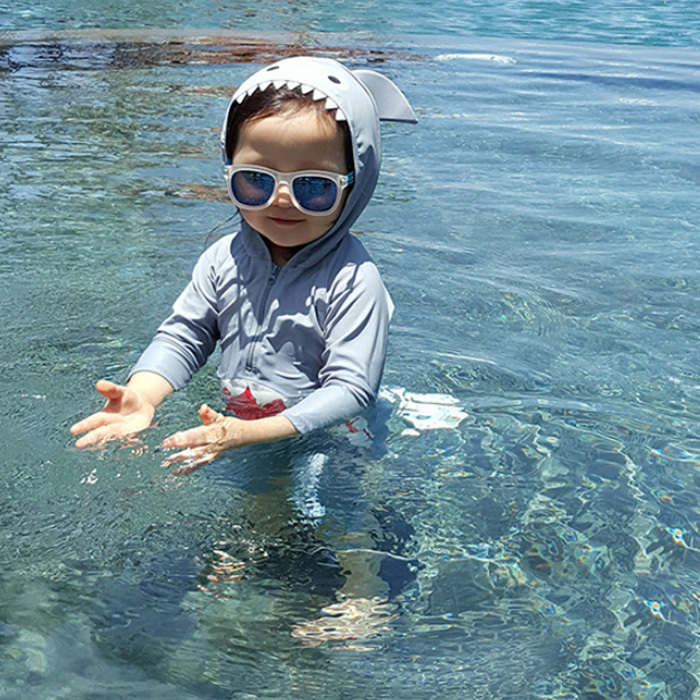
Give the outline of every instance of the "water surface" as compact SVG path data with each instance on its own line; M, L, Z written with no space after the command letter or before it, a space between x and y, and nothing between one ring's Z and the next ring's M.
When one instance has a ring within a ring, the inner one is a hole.
M374 66L401 84L420 117L418 126L386 125L385 162L376 197L357 225L397 304L384 385L451 395L469 415L456 429L415 433L394 407L384 454L362 452L340 440L249 450L183 479L160 470L159 439L195 421L196 405L217 399L213 365L170 401L145 441L149 448L77 452L66 428L98 403L90 388L97 377L123 378L185 282L211 228L231 215L220 188L217 131L230 93L259 62L299 47L298 35L281 35L270 46L263 33L240 38L186 32L196 18L151 4L136 11L132 26L168 29L149 43L132 33L7 36L0 51L0 150L2 154L0 264L0 414L4 434L0 494L0 695L85 698L435 698L696 698L698 681L699 421L697 146L700 55L682 40L695 24L675 22L679 45L647 47L604 43L566 43L540 34L506 2L505 21L524 28L517 39L452 36L444 25L435 37L311 34L302 46L343 58L352 67ZM349 546L371 551L393 618L379 636L306 645L293 632L321 616L346 581L336 553ZM322 525L309 524L292 506L294 472L306 449L326 454L325 495L337 506ZM116 3L103 23L87 8L57 11L53 30L122 24ZM37 29L48 17L38 5L27 15L11 10L12 30ZM240 575L221 576L221 550L241 564ZM349 16L326 30L355 30ZM323 18L323 3L298 11ZM656 24L656 44L673 43Z

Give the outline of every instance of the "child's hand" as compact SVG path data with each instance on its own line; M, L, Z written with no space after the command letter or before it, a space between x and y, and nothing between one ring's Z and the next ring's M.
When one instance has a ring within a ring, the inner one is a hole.
M203 403L199 412L203 425L199 427L176 433L165 439L162 444L164 449L179 448L187 448L163 460L162 466L167 468L176 464L180 465L171 473L176 474L189 474L214 460L227 450L254 444L273 441L298 436L298 432L290 420L281 415L270 416L248 421L222 415Z
M74 424L70 429L71 434L75 435L89 431L76 441L75 445L80 448L96 445L101 445L110 440L125 438L133 435L147 428L151 423L155 410L154 406L143 398L140 393L128 387L118 385L106 380L99 380L96 385L97 391L107 399L105 406L99 411L85 419Z
M203 425L198 427L176 433L165 439L162 443L162 448L187 448L168 457L162 462L162 466L168 468L175 464L180 464L177 468L173 470L173 474L189 474L214 460L226 450L243 445L242 438L245 422L239 419L225 416L215 411L205 404L200 407L199 414Z

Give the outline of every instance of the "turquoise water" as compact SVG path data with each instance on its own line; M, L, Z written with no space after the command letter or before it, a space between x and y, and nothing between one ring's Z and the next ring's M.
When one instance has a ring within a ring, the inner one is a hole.
M350 2L342 18L331 3L177 6L121 3L0 6L0 49L0 212L0 416L3 451L0 475L0 698L399 698L536 699L697 698L700 675L700 351L700 290L697 207L700 70L698 11L691 3L535 3L416 5L410 16L400 6ZM159 439L194 422L196 405L218 399L213 365L170 401L145 440L148 449L74 450L67 426L99 404L91 387L97 377L123 378L182 288L211 228L231 214L220 187L217 130L231 90L260 62L287 53L293 44L382 70L402 86L420 116L418 126L387 125L384 169L375 200L357 225L397 302L385 386L452 396L469 416L457 428L415 433L396 405L388 423L387 454L370 454L338 440L249 450L183 479L160 470ZM318 620L346 581L337 552L355 547L378 569L377 590L390 603L364 615L356 638L305 645L297 632ZM306 450L327 454L325 496L341 507L315 528L290 506L294 470Z
M468 38L489 37L623 44L697 47L700 42L700 11L695 0L626 0L622 3L605 0L504 0L498 3L481 0L444 0L436 3L429 0L386 0L382 3L365 0L347 0L340 4L327 0L283 0L233 3L220 1L181 3L159 0L143 3L103 0L98 3L74 2L63 0L30 3L25 1L0 3L0 30L63 30L105 28L175 28L236 31L357 32L384 37L399 34L426 34Z

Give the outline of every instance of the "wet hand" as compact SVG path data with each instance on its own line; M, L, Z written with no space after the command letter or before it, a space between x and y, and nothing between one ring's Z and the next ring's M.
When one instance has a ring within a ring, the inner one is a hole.
M203 403L199 412L203 425L187 430L178 432L165 439L160 446L166 449L186 448L164 459L161 465L166 468L178 465L171 473L175 474L190 474L205 465L213 461L225 451L242 445L242 433L245 422L239 419L225 416L215 411Z
M98 392L104 396L106 400L104 407L99 411L76 423L70 429L70 433L74 435L87 433L76 441L76 447L100 446L109 441L129 438L148 427L151 423L155 410L153 406L142 398L140 394L132 389L106 380L99 380L96 385Z

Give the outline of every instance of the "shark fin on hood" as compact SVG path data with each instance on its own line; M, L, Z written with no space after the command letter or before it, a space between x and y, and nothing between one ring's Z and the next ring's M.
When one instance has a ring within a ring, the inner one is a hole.
M360 69L352 71L355 77L365 86L372 96L376 104L378 116L381 121L417 123L417 118L414 111L406 98L399 88L388 77L371 70Z

